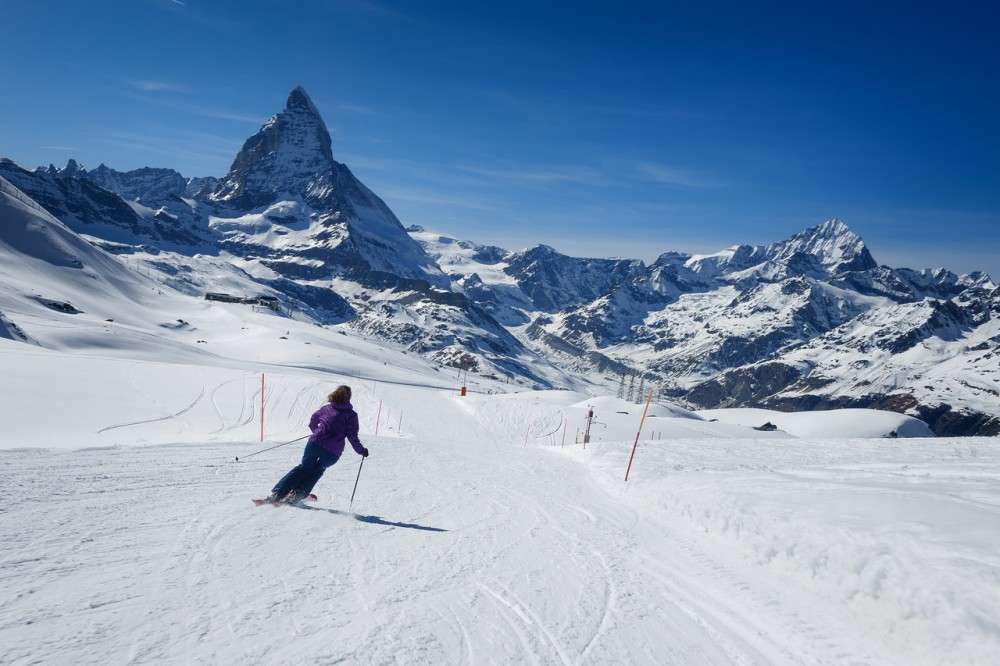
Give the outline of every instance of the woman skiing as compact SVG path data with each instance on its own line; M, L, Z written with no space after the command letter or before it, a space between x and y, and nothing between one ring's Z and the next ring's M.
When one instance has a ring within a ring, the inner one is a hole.
M346 438L359 455L366 457L370 454L358 438L359 423L357 414L350 403L352 389L342 384L328 396L328 402L312 415L308 426L312 433L305 448L301 463L292 469L276 484L267 500L272 503L296 503L306 498L327 468L336 463L343 453Z

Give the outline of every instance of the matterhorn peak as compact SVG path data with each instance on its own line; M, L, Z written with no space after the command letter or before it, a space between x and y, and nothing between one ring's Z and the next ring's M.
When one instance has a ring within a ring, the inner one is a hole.
M247 139L232 165L229 172L211 196L214 200L251 206L267 205L282 195L300 196L310 200L322 199L332 193L335 165L333 159L330 135L318 110L306 91L300 85L289 93L284 110L271 117L256 134Z
M286 103L285 110L288 111L292 109L301 109L309 111L319 116L319 112L306 91L302 86L296 86L289 94Z

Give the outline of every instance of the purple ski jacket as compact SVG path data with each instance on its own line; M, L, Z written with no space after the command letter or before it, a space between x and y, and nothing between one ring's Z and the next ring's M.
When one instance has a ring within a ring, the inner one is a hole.
M358 417L350 403L337 405L332 403L327 403L315 412L310 419L309 427L312 433L309 441L321 446L329 452L342 455L345 445L345 438L350 441L351 445L360 456L365 451L358 437L359 426Z

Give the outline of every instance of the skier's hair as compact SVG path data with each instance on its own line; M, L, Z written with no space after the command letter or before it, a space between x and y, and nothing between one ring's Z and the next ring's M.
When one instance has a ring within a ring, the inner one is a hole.
M328 397L329 402L336 404L345 404L350 402L351 398L351 388L345 385L341 385L333 392Z

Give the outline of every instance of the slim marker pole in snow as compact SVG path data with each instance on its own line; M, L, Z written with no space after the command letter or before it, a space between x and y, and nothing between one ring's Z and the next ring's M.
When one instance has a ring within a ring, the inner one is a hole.
M650 403L652 398L652 389L650 389L648 395L642 415L637 433L631 453L625 475L625 482L627 482L639 439Z
M261 394L260 405L260 441L263 442L264 440L264 402L265 380L265 376L262 372L261 379L261 389L260 396Z
M380 417L382 406L382 400L380 399L376 420L374 435L377 436L379 428Z
M252 453L245 456L244 455L244 459L273 449L282 447L302 440L310 436L308 434L293 440L266 448ZM241 457L237 456L235 458L235 462L239 462Z
M403 419L403 415L404 414L400 413L398 426L397 427L397 434L401 434L401 424Z
M352 510L354 498L355 496L358 483L363 466L364 458L362 457L359 467L358 473L356 479L352 493L349 506L349 512Z
M561 447L564 447L565 443L567 426L568 421L569 420L564 417L563 428L563 432L561 444Z

